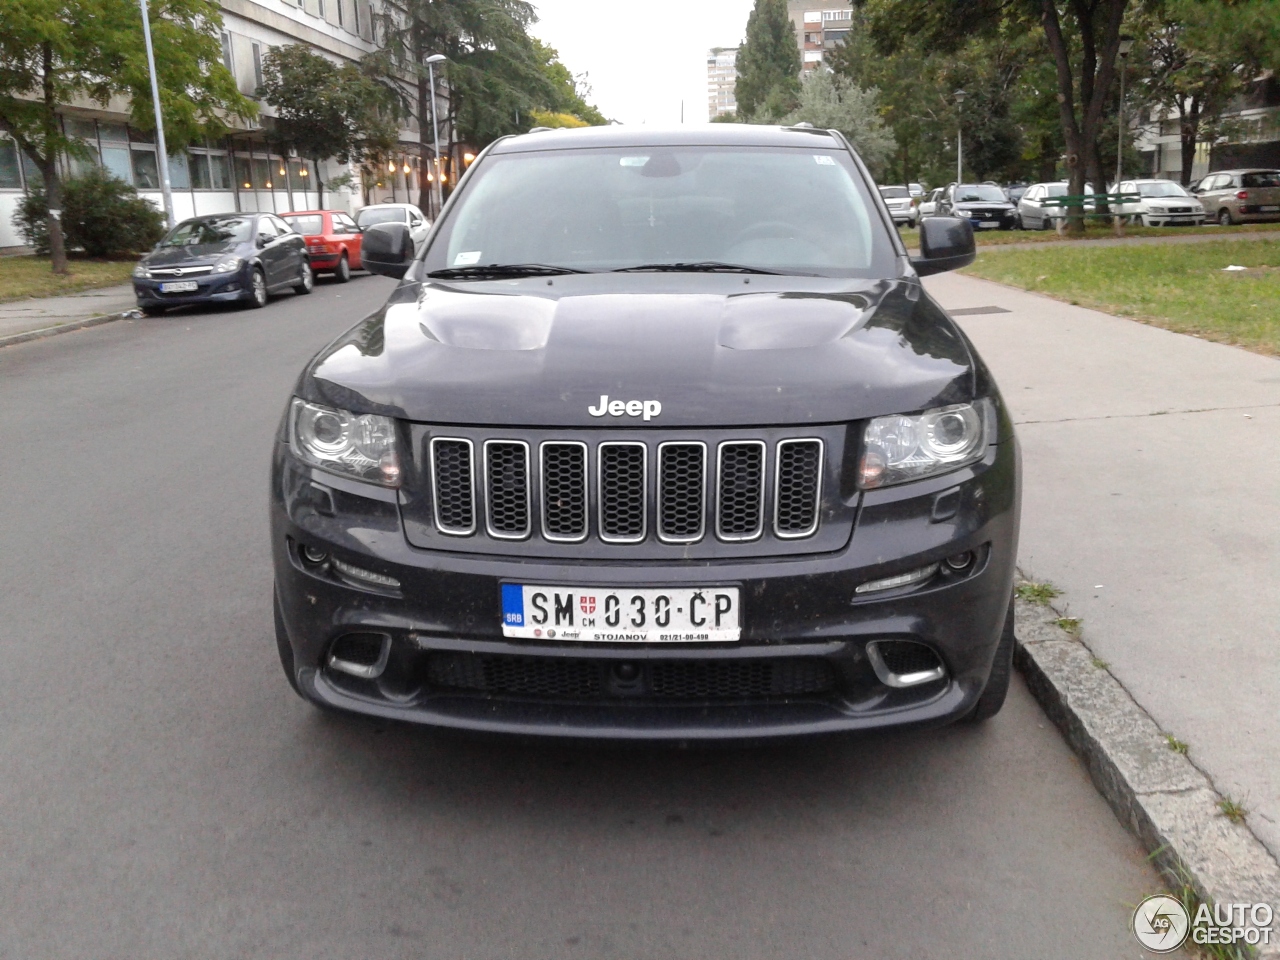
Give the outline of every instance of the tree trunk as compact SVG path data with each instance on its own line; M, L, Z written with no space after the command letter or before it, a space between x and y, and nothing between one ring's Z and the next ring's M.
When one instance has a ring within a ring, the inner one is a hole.
M43 123L45 148L43 156L33 157L41 171L48 207L47 225L50 246L51 268L54 274L64 275L68 273L68 267L64 237L61 224L62 188L57 168L57 126L56 101L53 83L53 60L51 44L47 42L42 46L43 74L42 87L44 111Z
M1189 110L1180 117L1180 144L1181 162L1180 183L1185 187L1189 185L1191 180L1198 137L1201 115L1201 106L1198 98L1192 97Z
M317 209L324 210L324 182L320 175L320 159L312 158L313 167L315 174L315 178L317 194Z

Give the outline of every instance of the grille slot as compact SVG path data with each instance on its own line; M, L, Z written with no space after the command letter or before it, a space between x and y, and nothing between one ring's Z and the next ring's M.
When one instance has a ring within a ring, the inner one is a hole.
M764 463L765 445L760 441L727 441L719 444L716 507L716 531L719 538L726 541L742 541L754 539L763 532Z
M647 446L639 442L609 442L598 445L598 497L600 538L606 542L621 543L641 542L645 537L647 521L646 485L647 459Z
M529 473L528 465L529 451L527 442L513 440L488 440L484 442L485 462L485 482L487 498L487 524L489 535L501 539L524 539L530 532Z
M614 661L555 657L529 657L464 653L436 653L428 658L427 678L435 687L501 696L555 700L596 700L615 697L655 701L748 701L784 697L813 696L832 692L837 686L836 673L827 661L815 658L778 658L731 660L684 660L656 661L642 665L640 681L614 693L609 680Z
M658 446L658 535L663 541L682 543L694 542L701 539L705 532L706 445L700 442L665 442Z
M807 537L817 530L823 456L823 445L820 439L781 440L777 446L777 468L774 497L774 528L777 536L784 539Z
M474 450L472 442L466 438L432 438L430 445L434 513L437 527L443 533L460 536L474 534L476 527L474 497Z
M541 464L541 517L543 536L550 541L578 542L587 536L587 448L585 442L543 442L540 448Z

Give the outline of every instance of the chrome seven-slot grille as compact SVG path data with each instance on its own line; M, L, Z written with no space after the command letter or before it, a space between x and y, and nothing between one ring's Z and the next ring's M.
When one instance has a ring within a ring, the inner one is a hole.
M798 539L813 535L818 530L824 447L819 438L782 439L770 446L761 440L729 440L710 447L702 441L666 441L653 446L638 440L602 441L592 445L576 440L547 440L534 447L520 439L490 439L478 442L468 438L439 436L430 441L430 465L436 527L450 536L474 536L482 516L486 534L496 539L521 540L532 536L536 524L544 540L567 543L584 542L592 532L607 544L642 543L653 531L663 543L695 543L712 533L721 542L753 541L762 535L768 522L779 539ZM773 469L773 504L765 505L766 473ZM650 517L650 488L656 508Z

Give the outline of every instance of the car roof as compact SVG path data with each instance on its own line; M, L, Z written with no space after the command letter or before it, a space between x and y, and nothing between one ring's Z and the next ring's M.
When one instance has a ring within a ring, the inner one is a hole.
M368 204L361 208L361 210L376 208L409 208L418 209L415 204L404 202L382 202L374 204Z
M668 128L656 128L643 125L613 125L578 128L558 128L509 137L495 142L491 153L502 154L548 150L602 147L711 146L773 146L829 148L843 146L825 129L739 124L708 124Z
M300 216L308 215L312 216L324 214L345 214L345 211L335 210L303 210L301 211L293 211L276 214L281 217Z
M1237 174L1258 173L1273 173L1280 172L1280 169L1273 167L1260 167L1256 168L1242 168L1212 171L1199 179L1201 179L1220 174L1229 174L1233 175Z

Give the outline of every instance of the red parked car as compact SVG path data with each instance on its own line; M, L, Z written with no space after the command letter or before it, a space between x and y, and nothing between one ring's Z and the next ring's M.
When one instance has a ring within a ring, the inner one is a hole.
M337 282L348 282L353 269L361 269L362 231L353 219L344 212L327 210L284 213L279 215L298 233L305 237L312 270L316 273L331 272Z

